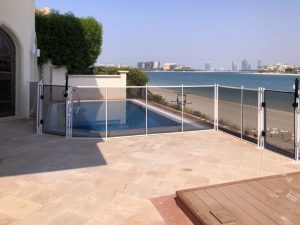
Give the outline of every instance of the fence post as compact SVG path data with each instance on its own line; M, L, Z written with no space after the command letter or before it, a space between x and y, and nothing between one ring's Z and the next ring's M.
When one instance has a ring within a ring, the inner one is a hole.
M106 86L105 91L105 139L109 138L108 137L108 91ZM127 87L126 90L127 92Z
M240 127L241 125L241 139L243 139L243 98L244 90L244 86L242 86L241 89L241 120L240 123L241 121Z
M71 86L70 88L69 86L66 99L66 138L68 138L68 139L72 138L72 127L73 117L72 119L73 114L73 110L72 103L73 99L72 94L73 90Z
M299 144L300 138L299 134L300 136L299 127L300 129L299 124L300 120L299 116L300 110L299 105L300 101L299 103L299 97L297 100L297 107L295 109L295 132L294 136L295 144L295 160L298 161L299 161Z
M146 83L146 119L145 123L146 131L146 135L148 135L148 86Z
M218 102L219 98L218 93L218 84L215 84L214 97L214 127L215 131L218 131Z
M184 128L183 128L184 126L183 122L184 112L184 88L183 83L181 89L182 94L181 99L181 105L182 111L181 115L182 113L181 118L181 132L184 132Z
M256 121L258 121L257 126L257 147L260 148L261 142L260 140L261 136L260 138L261 132L261 108L260 110L261 104L261 89L262 88L258 87L258 94L257 98L258 96L257 112L258 112L257 116L258 120Z
M37 94L37 118L36 125L37 133L38 135L42 134L42 131L43 125L41 121L42 121L43 111L43 98L42 100L43 92L43 81L41 81L38 83Z
M264 148L264 140L265 138L263 134L265 127L265 108L263 105L264 101L264 93L265 89L261 87L260 89L259 87L258 105L258 148Z
M295 160L298 161L299 161L299 112L300 114L299 107L299 80L296 78L294 86L295 93L294 94L294 102L293 104L295 112L294 125L294 133L295 151Z

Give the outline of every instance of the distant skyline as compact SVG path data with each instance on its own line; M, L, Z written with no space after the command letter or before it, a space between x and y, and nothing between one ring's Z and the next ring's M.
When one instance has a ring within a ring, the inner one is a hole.
M300 65L300 31L299 26L300 16L299 12L300 0L228 0L224 1L216 0L191 0L187 1L177 0L153 0L149 1L133 0L129 1L113 0L108 1L100 0L81 1L77 0L36 0L36 6L41 7L49 7L61 11L62 13L71 11L77 16L83 17L92 16L103 24L103 49L98 62L103 63L126 64L134 66L140 61L150 61L173 62L197 68L203 68L204 63L211 62L214 68L230 68L233 61L240 63L246 58L250 64L255 65L258 60L262 60L264 64L287 63Z

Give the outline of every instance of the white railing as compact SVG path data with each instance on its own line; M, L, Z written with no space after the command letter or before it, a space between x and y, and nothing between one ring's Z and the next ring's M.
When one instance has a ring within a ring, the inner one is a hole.
M74 102L76 100L73 94L74 90L86 89L89 90L101 90L102 97L97 101L102 101L105 105L105 110L104 114L105 122L105 135L101 137L106 139L110 137L108 107L111 100L108 95L111 90L118 89L122 90L135 89L143 89L145 93L144 99L139 104L145 108L145 132L141 135L148 135L150 128L148 122L148 112L154 108L153 103L149 99L149 93L156 88L168 89L171 91L176 88L178 90L173 92L173 98L177 97L177 101L175 105L179 106L180 111L175 112L180 112L180 116L175 113L173 108L162 104L161 107L168 107L174 111L165 112L164 109L160 109L164 114L169 116L173 113L173 118L180 122L180 129L176 132L186 132L185 124L189 124L187 118L195 116L187 111L184 111L187 107L186 95L198 95L194 93L186 93L186 89L192 89L213 88L211 98L212 102L211 109L212 113L210 123L214 130L218 131L220 129L224 131L224 127L231 133L237 132L238 138L250 140L246 133L244 135L244 114L245 116L244 106L248 104L245 101L245 91L253 91L257 92L257 113L257 127L253 127L253 130L256 130L256 136L250 137L250 139L256 140L258 148L265 148L265 138L263 134L266 130L265 123L265 107L263 107L265 89L260 87L257 89L227 86L215 84L216 85L191 85L155 86L134 86L120 87L114 86L110 87L88 86L83 86L69 87L66 99L66 138L73 138L73 126L74 120L73 116L74 112ZM220 95L220 88L236 90L240 90L239 113L240 116L239 121L240 132L234 130L230 130L230 126L226 128L226 125L222 124L220 113L220 101L223 101ZM43 133L43 115L43 100L41 96L43 95L43 83L39 82L38 86L37 113L37 133L39 134ZM300 132L299 134L300 124L299 126L300 118L299 114L300 110L298 105L295 115L295 123L296 123L294 136L296 145L295 150L295 158L298 159L299 152ZM80 98L80 93L75 95L79 95L79 99L76 101L82 102L77 106L81 108L81 103L85 103L85 100ZM128 100L126 91L124 100ZM166 133L165 131L157 132L158 133ZM201 93L199 96L205 97ZM173 133L177 131L169 131ZM90 100L95 102L95 99ZM194 130L198 130L200 129L195 128ZM75 110L78 112L79 108Z

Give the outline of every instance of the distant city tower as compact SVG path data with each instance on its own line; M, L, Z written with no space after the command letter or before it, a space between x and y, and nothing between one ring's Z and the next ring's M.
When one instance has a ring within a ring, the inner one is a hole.
M241 70L244 71L250 70L249 69L249 65L247 59L244 59L242 62L242 66ZM251 64L250 67L251 69Z
M262 67L262 61L261 60L257 60L257 70L260 70Z
M212 64L210 63L205 63L205 71L211 71L212 69Z

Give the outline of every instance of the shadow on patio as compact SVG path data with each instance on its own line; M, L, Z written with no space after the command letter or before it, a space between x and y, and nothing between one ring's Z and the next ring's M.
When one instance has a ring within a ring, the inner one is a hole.
M0 130L0 177L18 175L56 171L88 167L101 166L107 164L97 144L101 140L67 140L63 137L47 135L36 136L34 132L34 121L24 121L1 123Z

